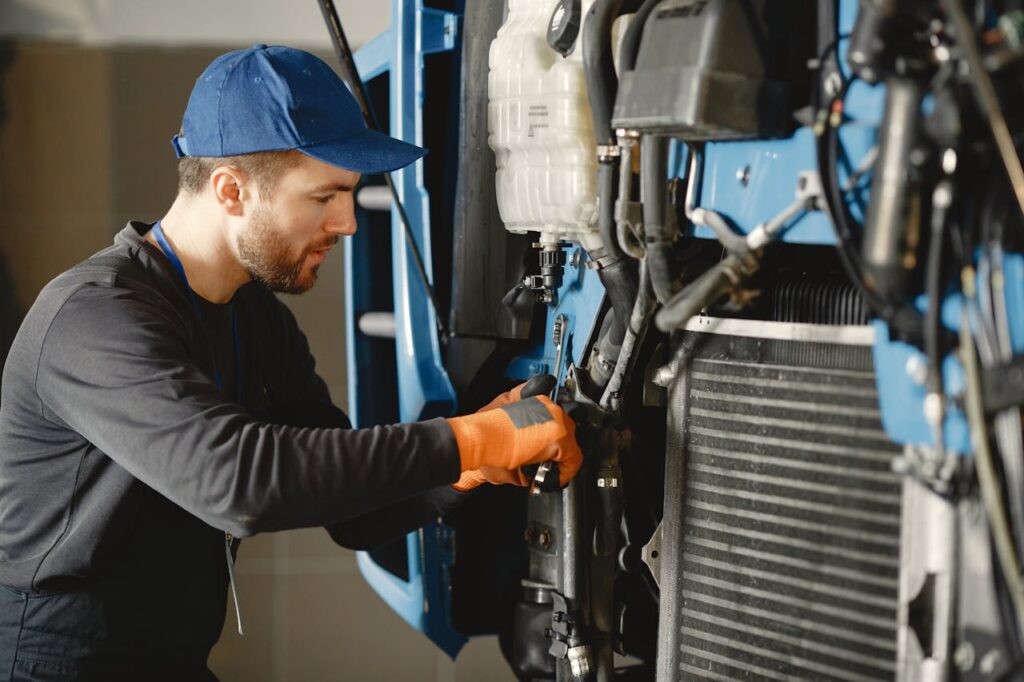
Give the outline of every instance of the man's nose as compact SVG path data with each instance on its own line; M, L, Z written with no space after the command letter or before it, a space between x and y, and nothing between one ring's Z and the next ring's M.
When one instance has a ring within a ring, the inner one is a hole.
M350 236L356 232L358 227L352 204L348 202L329 215L325 226L325 230L330 233L342 236Z

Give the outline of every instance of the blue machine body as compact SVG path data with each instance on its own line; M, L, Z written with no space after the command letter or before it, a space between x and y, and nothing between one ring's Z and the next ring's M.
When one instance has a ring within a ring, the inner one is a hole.
M799 174L817 169L812 130L804 126L788 139L706 143L695 205L719 212L744 234L777 215L793 201ZM396 327L394 355L397 383L397 417L403 422L457 413L455 393L443 365L436 329L436 314L418 279L397 210L391 210L392 269L390 278ZM392 0L392 28L357 52L356 63L364 82L389 74L390 135L418 144L423 142L423 56L460 47L460 15L423 7L422 0ZM368 553L359 553L358 564L369 583L399 615L454 658L467 639L451 627L448 573L452 564L453 531L442 524L433 524L405 538L409 580L403 580L379 566ZM570 362L580 365L603 301L604 291L595 271L585 267L587 258L578 246L570 246L565 274L556 305L549 308L545 340L518 357L507 367L506 376L517 380L554 370L558 360L549 329L558 314L567 320L565 372ZM891 338L885 322L875 321L874 361L878 379L880 410L885 431L896 443L930 445L933 437L924 419L925 390L911 366L927 360L916 348ZM366 272L371 243L362 229L345 247L347 348L349 372L349 412L357 426L372 426L382 387L373 377L380 359L357 331L358 316L381 305L374 297L375 276ZM875 144L884 104L884 88L857 82L850 88L845 101L846 120L839 132L843 154L839 175L842 183ZM429 272L431 260L429 196L424 183L422 160L393 175ZM958 358L950 354L942 363L949 406L944 427L946 446L955 452L970 453L969 436L963 413L954 405L964 382ZM1006 257L1006 295L1016 352L1024 352L1024 256ZM823 211L809 211L793 219L777 240L784 243L827 245L836 243L833 230ZM953 291L942 304L945 326L957 330L963 303L961 294ZM858 8L857 0L840 1L840 34L850 34ZM685 147L675 146L669 176L683 177L688 170ZM867 194L853 190L848 197L854 217L864 218ZM696 227L691 236L714 239L710 228ZM840 54L845 54L845 41L840 41ZM455 154L452 149L433 152Z

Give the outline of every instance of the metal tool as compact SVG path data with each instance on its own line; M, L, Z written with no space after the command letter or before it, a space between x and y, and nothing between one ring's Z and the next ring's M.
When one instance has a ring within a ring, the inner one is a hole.
M564 361L564 351L568 344L565 341L567 318L561 314L555 318L552 329L552 341L555 348L556 360L554 374L556 382L549 396L553 402L557 402L560 375ZM530 487L530 495L535 496L553 488L545 485L548 476L554 470L557 478L557 465L549 460L541 463L538 467Z

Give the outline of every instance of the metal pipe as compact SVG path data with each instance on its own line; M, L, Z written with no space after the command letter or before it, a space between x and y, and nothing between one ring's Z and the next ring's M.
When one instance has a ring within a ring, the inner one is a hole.
M887 301L903 301L910 264L906 257L909 248L908 239L909 231L908 208L912 192L910 156L917 137L923 88L917 81L901 78L891 78L886 81L886 101L879 149L864 235L862 251L866 277L870 286Z

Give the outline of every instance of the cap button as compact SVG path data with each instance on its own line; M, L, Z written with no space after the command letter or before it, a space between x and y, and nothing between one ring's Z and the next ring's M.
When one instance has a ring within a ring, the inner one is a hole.
M254 51L255 50L260 50L267 49L268 45L266 44L261 43L253 46Z

